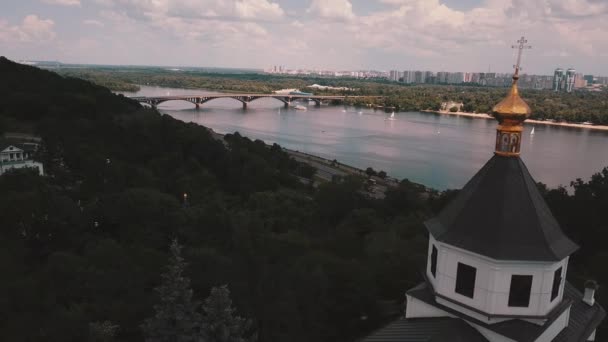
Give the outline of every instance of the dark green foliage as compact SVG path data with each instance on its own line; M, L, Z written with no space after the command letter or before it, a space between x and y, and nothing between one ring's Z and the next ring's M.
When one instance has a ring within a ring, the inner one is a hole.
M370 199L365 196L363 179L349 177L314 189L301 183L297 177L312 178L315 168L293 161L278 145L268 146L235 133L227 136L224 143L214 138L206 128L177 121L89 83L1 60L1 86L0 118L9 132L27 130L43 137L39 158L50 176L44 177L25 171L13 172L0 177L0 268L0 328L6 341L83 341L92 340L143 341L144 337L139 325L154 314L153 305L160 302L154 289L162 285L159 273L167 259L167 242L176 237L188 245L182 252L188 262L194 301L219 283L230 284L233 299L242 316L253 317L254 329L262 341L329 341L354 339L385 320L387 314L378 310L377 299L401 303L404 286L418 282L418 256L427 248L420 221L429 211L416 206L395 204ZM411 188L423 198L424 188Z
M377 174L375 170L371 167L368 167L365 171L365 172L368 176L369 177L375 176Z
M242 317L236 316L236 311L232 306L232 300L230 297L230 292L227 285L212 288L209 296L205 301L202 308L203 312L204 322L203 328L205 340L211 342L253 342L256 340L255 336L249 337L246 335L251 335L252 322Z
M110 342L114 341L114 338L120 326L114 324L108 320L103 322L95 322L89 324L89 337L88 342Z
M151 342L201 342L206 341L203 331L204 326L201 315L198 311L200 303L193 299L193 291L190 286L190 280L184 273L186 264L181 254L181 247L175 238L170 246L170 259L165 271L161 276L162 280L160 285L156 289L161 302L154 306L154 316L145 320L142 328L146 341Z
M604 271L608 260L608 251L605 242L608 237L608 182L608 168L604 168L601 172L594 174L588 182L578 179L570 184L574 193L568 193L567 189L562 187L555 189L547 189L545 185L540 184L540 189L566 234L576 242L581 247L571 259L568 271L568 280L574 283L578 289L583 289L585 281L591 279L595 280L601 285L596 297L605 308L608 306L608 272ZM608 326L605 322L598 333L599 336L606 336L608 332Z

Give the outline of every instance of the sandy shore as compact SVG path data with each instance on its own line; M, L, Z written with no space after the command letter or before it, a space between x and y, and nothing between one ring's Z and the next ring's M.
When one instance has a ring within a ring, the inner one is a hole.
M529 119L524 122L527 124L533 124L546 125L566 127L570 127L587 129L608 131L608 126L598 125L588 125L573 123L543 121L537 120ZM457 112L441 111L437 111L423 110L423 112L428 112L441 114L448 115L453 115L470 117L484 119L495 119L491 115L484 113L477 113Z

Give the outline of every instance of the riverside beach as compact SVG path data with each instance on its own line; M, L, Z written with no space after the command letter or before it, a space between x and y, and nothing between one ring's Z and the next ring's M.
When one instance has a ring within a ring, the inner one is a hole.
M592 125L576 123L558 122L537 120L531 119L525 120L525 124L530 125L530 124L535 125L537 124L542 125L558 126L565 127L581 128L586 129L608 131L608 126L602 125ZM425 110L421 110L422 112L435 113L445 115L449 115L462 116L483 119L494 119L494 117L486 113L480 113L458 112L453 112L441 110L442 111Z

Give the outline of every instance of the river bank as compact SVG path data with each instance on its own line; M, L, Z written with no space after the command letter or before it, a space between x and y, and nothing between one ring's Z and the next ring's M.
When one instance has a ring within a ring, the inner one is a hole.
M297 161L311 165L317 169L313 185L317 187L320 183L333 181L334 177L357 176L370 179L370 183L367 187L367 193L372 197L378 199L383 199L388 188L396 188L399 184L399 180L389 176L383 178L376 176L368 177L365 170L333 160L307 153L282 147L282 149ZM219 133L208 127L207 128L215 139L221 141L225 144L225 134ZM424 187L429 193L433 190L421 184L417 185Z
M527 124L534 124L566 127L581 128L595 130L608 131L608 126L600 125L590 125L574 123L558 122L536 120L532 119L529 119L524 122ZM433 113L445 115L449 115L462 116L483 119L494 119L494 117L486 113L478 113L458 112L442 111L424 110L420 110L423 112Z

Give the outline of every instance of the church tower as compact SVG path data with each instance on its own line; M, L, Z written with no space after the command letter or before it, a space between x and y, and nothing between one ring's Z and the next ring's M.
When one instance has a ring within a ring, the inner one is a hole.
M593 300L584 300L594 295L583 295L566 281L569 256L579 248L563 232L538 190L535 182L520 157L523 123L531 114L531 109L519 95L518 84L521 57L526 41L523 36L518 45L519 53L511 87L506 97L492 109L498 123L494 155L439 214L425 223L429 235L428 256L424 282L406 293L406 316L366 338L368 342L398 341L403 342L415 341L564 342L594 341L596 328L605 316L605 311ZM597 285L591 283L585 291L594 291Z

